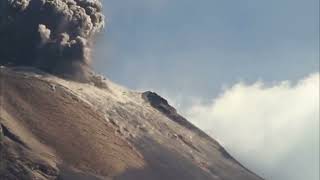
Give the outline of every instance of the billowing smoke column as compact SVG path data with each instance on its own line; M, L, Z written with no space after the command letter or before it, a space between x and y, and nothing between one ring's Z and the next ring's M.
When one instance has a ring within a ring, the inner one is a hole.
M23 66L31 66L53 74L71 76L78 78L84 78L90 66L90 53L92 44L94 37L104 26L104 17L102 13L102 6L100 0L0 0L0 64L4 65Z

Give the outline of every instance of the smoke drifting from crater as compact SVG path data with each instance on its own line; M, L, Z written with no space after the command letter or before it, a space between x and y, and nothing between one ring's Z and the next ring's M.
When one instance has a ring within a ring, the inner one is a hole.
M38 68L47 72L59 75L66 75L84 78L90 67L90 53L94 37L104 26L104 17L102 13L102 3L98 0L1 0L0 5L0 64L18 66L29 66Z

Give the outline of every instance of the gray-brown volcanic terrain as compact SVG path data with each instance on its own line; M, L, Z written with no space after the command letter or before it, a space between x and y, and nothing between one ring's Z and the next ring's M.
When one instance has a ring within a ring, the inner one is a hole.
M166 100L154 93L150 92L141 93L128 90L98 76L92 75L90 84L86 84L69 81L47 74L24 68L10 68L0 67L0 180L7 180L100 180L104 179L123 180L261 180L261 178L246 169L234 159L215 141L178 114L175 109L168 104Z

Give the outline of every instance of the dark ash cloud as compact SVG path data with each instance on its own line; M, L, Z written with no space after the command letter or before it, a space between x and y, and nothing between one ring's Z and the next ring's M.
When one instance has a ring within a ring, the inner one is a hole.
M90 70L90 55L92 43L95 36L104 26L104 17L102 13L102 3L98 0L1 0L0 5L0 64L18 66L30 66L38 68L47 72L59 75L72 76L82 80Z

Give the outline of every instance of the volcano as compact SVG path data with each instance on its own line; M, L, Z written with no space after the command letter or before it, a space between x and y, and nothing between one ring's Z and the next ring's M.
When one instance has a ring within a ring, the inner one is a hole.
M63 79L32 68L19 67L5 67L1 66L0 74L0 180L149 180L263 180L261 178L247 169L238 162L215 140L196 127L183 117L163 98L153 92L136 92L120 86L103 77L92 73L90 83L81 83Z

